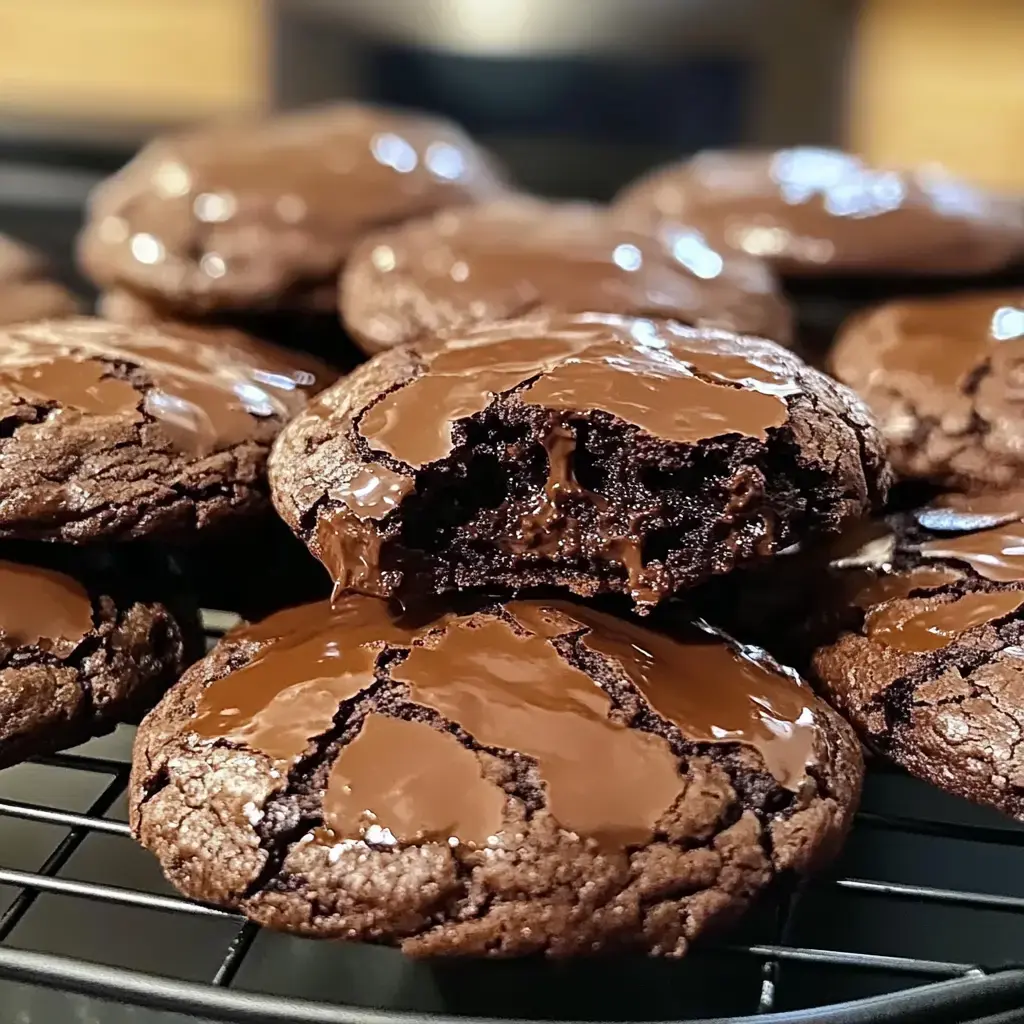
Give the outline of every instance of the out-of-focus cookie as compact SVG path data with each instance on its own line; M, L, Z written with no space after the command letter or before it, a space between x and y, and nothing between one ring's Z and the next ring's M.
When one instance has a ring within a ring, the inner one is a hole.
M465 329L481 323L557 313L599 312L673 319L692 326L715 326L788 344L791 337L791 314L766 263L728 249L719 251L709 246L697 231L667 222L648 231L628 227L605 208L581 202L553 203L521 195L474 206L442 211L431 218L412 221L369 235L354 251L341 278L341 315L350 336L368 353L423 339L440 331Z
M230 312L331 312L337 308L337 276L351 249L364 234L380 226L495 195L504 188L492 162L455 124L430 115L345 103L263 119L216 124L150 142L125 168L97 187L90 200L88 220L78 245L83 269L102 290L124 289L173 317L186 318Z
M64 286L51 279L47 262L41 254L6 235L0 235L0 326L53 317L71 316L80 310L80 303Z
M980 275L1004 268L1024 255L1024 209L959 180L935 166L906 171L872 167L853 155L827 149L796 148L771 152L707 151L686 161L655 170L623 190L614 203L617 209L640 220L670 217L700 229L714 245L729 246L770 261L786 277L857 275Z
M613 205L621 214L642 224L668 217L698 228L713 246L729 246L767 260L777 270L797 312L797 347L821 356L846 318L867 306L899 297L944 294L955 288L1024 286L1024 207L1019 203L970 185L933 166L902 170L873 167L855 156L832 150L802 147L771 152L708 152L653 172L626 188Z

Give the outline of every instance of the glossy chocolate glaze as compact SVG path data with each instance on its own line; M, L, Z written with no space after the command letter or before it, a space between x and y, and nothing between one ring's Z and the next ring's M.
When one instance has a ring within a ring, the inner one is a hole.
M178 449L199 454L225 449L251 439L260 421L289 419L304 407L310 394L325 383L329 372L314 362L236 332L178 328L174 331L143 327L127 328L87 317L68 320L40 322L8 329L0 334L0 415L15 415L20 404L53 405L61 416L117 417L134 423L150 416Z
M378 599L349 595L337 601L290 610L232 635L232 641L254 641L260 648L249 664L212 683L201 696L191 727L201 739L247 746L268 756L280 772L290 770L337 719L339 707L382 686L399 687L405 703L369 713L333 763L324 798L324 826L313 838L330 843L359 840L391 846L430 839L481 846L499 840L505 795L486 775L474 748L518 752L536 766L548 811L562 827L611 846L646 842L679 794L682 785L676 756L667 738L623 723L610 694L567 652L580 643L685 740L703 744L738 744L756 749L781 785L797 791L816 759L820 729L812 692L756 652L736 649L717 636L689 626L677 640L566 601L520 601L474 613L434 609L398 616ZM415 708L428 708L459 729L425 720ZM384 650L407 650L405 658L379 661Z
M21 563L0 560L0 645L12 647L33 646L63 656L71 652L93 628L92 602L84 588L70 576L52 570Z

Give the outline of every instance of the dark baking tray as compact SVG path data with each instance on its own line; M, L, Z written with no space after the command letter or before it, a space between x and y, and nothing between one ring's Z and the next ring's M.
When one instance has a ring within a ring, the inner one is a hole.
M385 948L307 941L265 932L217 909L183 900L164 882L154 859L131 842L125 820L125 795L132 730L124 728L85 747L0 772L0 1024L60 1024L74 1020L104 1024L179 1024L187 1020L251 1022L344 1022L348 1024L415 1024L428 1018L459 1024L478 1018L576 1020L756 1020L760 1022L1024 1022L1024 913L1024 827L967 804L880 765L870 770L863 807L848 845L832 872L799 891L776 892L737 930L678 962L622 958L570 963L417 963ZM50 251L61 273L75 284L69 255L85 191L95 174L80 166L71 172L0 146L0 227ZM206 617L211 640L224 625L223 615Z

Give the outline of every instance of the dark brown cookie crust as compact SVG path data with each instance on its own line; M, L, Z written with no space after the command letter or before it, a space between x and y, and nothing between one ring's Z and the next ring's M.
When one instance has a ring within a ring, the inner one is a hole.
M599 411L559 414L515 402L515 390L497 397L483 413L455 423L452 455L415 473L415 492L379 522L383 591L449 591L485 585L516 589L557 584L585 596L608 591L629 592L626 568L604 562L511 556L499 546L543 488L550 465L541 440L559 417L575 434L578 467L593 467L585 484L620 508L627 523L634 509L657 508L644 525L642 562L664 565L663 594L694 585L817 532L832 533L881 504L888 488L889 472L876 429L863 405L848 391L776 345L757 339L736 339L751 352L766 353L793 374L802 391L788 398L788 420L764 440L733 435L690 445L670 444ZM330 494L373 460L409 478L413 472L385 454L373 452L358 430L360 418L384 396L425 372L420 346L381 353L325 393L284 431L271 456L270 472L275 505L287 523L322 558L317 524L343 507Z
M860 313L845 324L828 359L830 371L863 398L872 410L885 437L893 467L901 477L951 489L969 491L1015 486L1024 470L1024 418L1020 413L1018 388L1020 331L986 345L993 317L1002 305L1024 319L1024 279L1015 288L989 292L973 292L894 302Z
M136 722L153 706L187 666L202 654L203 638L196 609L180 592L180 584L159 561L149 561L142 553L112 555L101 549L71 549L52 545L0 544L0 558L64 571L81 582L91 596L94 628L66 656L37 645L15 645L0 631L0 768L34 756L69 747L112 731L119 722ZM132 562L131 575L124 565Z
M920 557L919 545L940 536L919 526L911 514L889 520L895 534L890 556L884 561L893 574L907 573L925 566L949 570L960 578L936 587L922 586L901 597L861 608L849 604L828 609L834 640L818 648L813 657L813 677L825 696L848 718L868 744L915 775L948 791L1024 820L1024 699L1024 661L1020 658L1024 637L1024 610L1020 609L963 633L946 646L926 653L906 653L867 635L865 615L878 608L924 612L970 594L1024 593L1024 582L994 582L983 578L962 562ZM833 573L833 595L843 575Z
M155 386L140 360L135 363L127 350L121 358L102 360L109 378L127 382L138 391L140 415L52 415L58 403L46 400L31 401L21 392L11 391L0 378L0 539L58 540L73 543L151 536L176 537L267 508L266 461L271 444L285 421L281 415L251 417L251 436L240 443L206 453L189 452L175 445L159 423L142 410L144 396ZM94 325L96 321L77 319L32 324L31 331L49 333L74 347L78 324ZM192 328L198 343L210 344L215 335ZM111 336L131 332L110 324Z
M84 419L69 425L47 418L48 407L21 404L14 432L0 443L0 537L50 539L79 544L103 538L182 535L194 529L204 529L226 518L250 514L264 507L267 501L262 476L272 436L197 460L184 456L158 438L148 422L98 425ZM70 492L75 482L88 480L94 489Z
M141 725L134 754L130 816L133 832L160 860L167 877L186 894L235 909L263 925L314 937L353 939L399 945L407 954L507 957L541 953L557 957L636 948L659 955L682 956L697 936L731 922L777 875L814 870L838 851L859 796L863 767L859 748L845 722L825 708L818 740L821 766L798 795L780 788L751 747L690 743L644 704L614 664L568 640L555 642L559 653L605 688L622 719L669 738L686 785L648 845L615 852L595 847L554 826L530 760L517 752L481 748L455 724L414 703L388 673L395 656L385 645L378 656L375 686L342 705L333 728L311 744L309 753L283 779L263 754L201 739L188 729L200 695L209 684L253 659L262 645L228 637L202 662L194 666ZM506 821L521 840L516 849L499 856L434 842L393 851L371 848L342 850L299 841L321 819L321 800L330 766L370 711L423 721L453 734L477 754L483 774L507 792Z

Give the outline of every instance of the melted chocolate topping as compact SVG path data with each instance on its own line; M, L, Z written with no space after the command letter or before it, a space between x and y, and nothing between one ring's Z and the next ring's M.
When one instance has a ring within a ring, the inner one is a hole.
M648 232L625 227L603 208L585 203L552 203L518 195L483 205L443 211L429 220L413 221L367 239L351 263L351 280L342 282L345 314L356 311L370 293L373 309L346 318L371 352L413 340L427 328L464 328L476 323L508 319L538 310L550 313L602 312L673 319L696 326L711 325L787 342L790 331L788 311L776 290L772 274L763 263L730 250L723 254L708 246L699 232L667 222ZM390 292L415 288L435 311L429 322L410 322Z
M564 828L609 844L622 845L642 842L650 836L658 819L674 802L681 787L676 759L667 743L652 734L632 729L610 719L611 699L589 676L565 662L543 636L516 633L503 619L489 619L480 624L463 621L454 622L435 647L416 647L392 675L409 686L412 699L461 724L481 745L519 751L534 760L546 788L548 810Z
M813 696L798 681L696 629L679 642L586 608L565 603L515 602L507 608L521 629L492 612L396 619L382 601L350 595L332 607L327 603L290 610L231 636L259 643L262 649L248 665L212 683L201 696L191 727L201 738L244 745L268 756L279 770L288 770L338 719L339 706L377 685L377 655L388 645L410 652L386 670L393 683L403 684L411 702L436 710L484 747L521 753L535 762L549 811L563 828L618 846L646 841L682 789L676 758L666 740L620 722L608 695L591 677L565 660L552 644L578 641L619 669L655 711L694 743L741 743L757 749L780 784L797 790L814 760L818 730ZM394 722L377 712L365 718L357 738L343 747L332 769L324 800L323 841L363 840L387 845L441 838L480 845L501 831L502 790L482 779L478 758L452 735L421 722Z
M705 743L738 742L755 747L778 782L787 789L798 790L806 776L807 766L814 763L815 717L813 695L790 676L782 673L758 653L740 652L716 636L691 626L675 638L639 627L633 623L584 606L557 603L541 606L534 603L512 602L508 609L530 628L543 633L542 615L549 618L552 610L566 619L570 629L575 621L589 628L582 638L583 645L616 663L659 715L676 726L687 740Z
M0 592L5 596L0 608L0 646L13 647L35 646L64 658L71 653L93 628L92 603L85 589L71 577L51 570L9 561L0 561Z
M358 430L370 445L415 468L443 458L452 451L452 423L483 411L497 395L521 387L519 401L557 410L602 410L667 441L688 444L731 433L764 438L767 431L785 424L789 412L784 397L800 391L789 367L744 353L743 340L729 335L695 331L669 324L596 316L556 319L546 326L530 329L523 325L489 327L424 352L424 373L377 402L362 416Z
M769 259L784 273L795 276L830 274L982 274L1008 265L1024 251L1024 214L1018 207L928 167L912 173L872 168L854 156L826 149L800 148L768 152L705 152L687 162L656 171L625 190L615 207L641 223L668 216L699 229L713 246L731 246L749 254Z
M959 537L930 541L921 546L921 555L930 558L949 559L966 563L980 575L987 579L998 582L1024 581L1024 524L1019 523L968 534Z
M904 653L925 653L946 647L963 634L977 627L1012 614L1024 603L1024 592L1012 591L991 593L972 592L951 601L922 608L915 604L889 603L872 609L865 617L865 630L869 637Z
M369 598L348 597L331 606L328 602L282 612L255 626L234 632L232 638L252 639L267 645L247 665L212 684L204 694L192 726L200 736L224 739L260 750L284 769L301 759L311 739L328 729L340 704L372 686L377 653L385 643L407 646L419 633L401 626L389 615L386 604Z
M401 503L402 499L414 488L414 480L396 473L376 463L371 463L358 468L346 485L329 491L328 496L336 500L341 500L361 519L381 519Z
M316 838L329 843L357 836L379 845L410 844L426 841L448 842L453 836L466 844L482 848L502 831L504 792L481 776L478 758L449 733L438 731L426 724L369 713L356 737L345 747L332 767L323 802L324 829Z
M209 331L176 326L165 330L143 327L127 328L86 317L69 320L44 322L7 329L0 337L0 415L22 403L56 406L62 416L89 415L140 421L144 413L154 420L177 448L200 454L228 448L252 439L261 420L285 421L303 408L310 392L325 384L326 370L309 361L234 331Z
M856 580L849 589L851 603L865 610L871 609L890 600L908 597L913 591L938 589L961 578L961 573L942 567L920 567L908 571L886 575L878 575L862 569L863 577Z
M914 517L927 529L943 533L965 532L955 537L946 536L930 540L921 545L920 552L925 558L944 559L966 563L979 575L994 582L1024 582L1024 495L1018 491L975 495L948 494L940 497L929 507L918 511Z
M46 349L34 352L43 360L32 365L9 367L11 360L6 352L0 353L0 385L6 384L11 391L28 401L51 402L63 407L98 416L115 416L126 413L131 420L141 420L139 392L127 381L108 376L108 369L102 362L61 357L45 360Z

